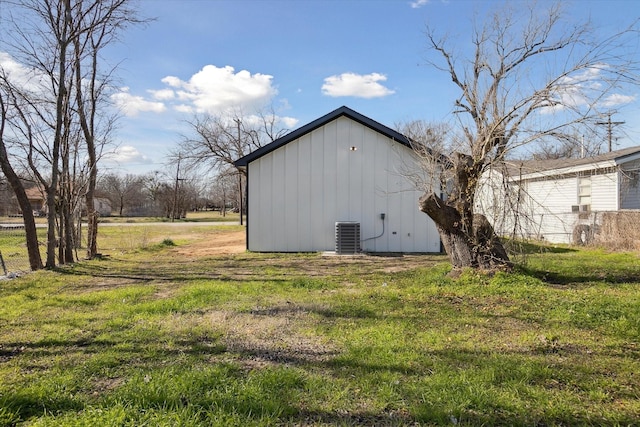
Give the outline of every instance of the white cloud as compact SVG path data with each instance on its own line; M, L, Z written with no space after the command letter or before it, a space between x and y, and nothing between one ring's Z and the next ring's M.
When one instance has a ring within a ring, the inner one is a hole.
M32 68L26 67L14 60L10 54L5 52L0 52L0 67L13 84L24 90L37 93L41 93L47 90L46 84L47 80L43 74Z
M628 104L633 102L638 98L634 95L612 94L604 99L602 103L603 107L614 107L623 105Z
M117 107L121 109L125 115L131 117L136 115L141 112L150 112L161 113L165 111L166 107L164 103L160 102L149 101L140 96L136 96L129 93L129 88L125 87L119 92L111 96Z
M604 92L609 92L605 88L603 82L606 82L608 76L605 75L610 68L607 64L599 64L583 70L579 73L574 75L561 78L555 88L552 100L554 105L541 109L541 114L550 114L569 109L578 109L591 106L595 106L609 108L631 103L637 99L636 96L613 93L601 98Z
M194 112L194 110L191 106L183 104L179 104L179 105L174 106L174 110L178 111L178 112L190 114Z
M162 79L162 82L175 89L177 98L184 103L176 108L184 111L188 105L194 111L215 114L234 108L251 108L266 104L278 93L272 84L273 76L259 73L252 74L246 70L235 72L234 68L230 66L219 68L213 65L207 65L191 77L188 81L184 81L174 76L168 76Z
M423 6L424 6L430 2L430 0L414 0L416 1L412 1L410 4L412 8L420 8Z
M292 129L298 124L299 120L295 118L289 117L280 117L279 120L287 129Z
M176 95L174 91L171 89L163 89L159 90L148 90L148 92L152 94L153 98L154 98L161 101L165 101L174 99Z
M236 72L232 66L218 67L211 65L207 65L187 80L183 80L175 76L166 76L161 80L167 87L159 89L148 90L152 100L130 94L127 87L111 97L127 116L134 116L143 111L164 113L169 105L178 112L191 114L195 112L200 113L218 114L233 109L253 109L266 104L278 93L272 83L273 76L259 73L253 74L246 70Z
M104 155L105 160L118 163L150 163L151 161L148 157L144 155L136 148L128 145L124 145L117 148L113 151Z
M385 75L377 73L373 73L365 75L361 75L353 73L342 73L344 74L331 76L324 79L324 83L322 87L322 94L333 97L343 97L348 96L364 98L372 98L388 96L396 92L391 90L379 83L388 80Z

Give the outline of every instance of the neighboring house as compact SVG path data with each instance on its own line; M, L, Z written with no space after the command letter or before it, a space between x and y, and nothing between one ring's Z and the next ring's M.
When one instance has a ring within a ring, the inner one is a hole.
M640 209L640 147L631 147L588 158L529 161L508 161L504 172L494 170L485 176L484 184L476 200L476 209L486 215L500 234L547 240L556 243L585 243L592 238L602 224L602 213Z
M94 200L94 206L96 210L100 216L110 216L112 212L112 207L110 199L99 197L95 197ZM83 215L86 215L86 202L83 198L82 203L83 211Z
M45 190L41 187L36 185L32 187L24 189L32 209L34 216L43 216L47 214L46 194ZM19 214L23 214L20 211Z
M95 208L101 216L110 216L112 213L112 207L111 202L109 199L105 198L95 198L94 200L94 204Z
M342 107L235 161L236 166L246 169L248 186L247 248L252 251L273 252L311 252L336 250L338 241L342 239L340 225L359 224L359 247L366 252L440 252L440 239L433 221L418 209L418 200L424 191L417 190L411 175L419 171L419 163L405 136L346 107Z
M29 188L25 189L26 194L32 209L35 216L45 216L48 211L46 201L46 193L44 189L38 186L34 186ZM94 206L101 216L110 216L112 212L111 202L105 198L94 198ZM83 214L86 214L86 203L84 199L81 199L81 205ZM22 211L17 213L22 214Z

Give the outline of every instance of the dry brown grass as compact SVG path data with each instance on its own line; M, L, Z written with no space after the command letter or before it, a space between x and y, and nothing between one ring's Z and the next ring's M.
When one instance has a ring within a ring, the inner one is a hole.
M640 250L640 211L620 211L616 212L608 212L602 213L601 224L594 237L594 245L617 251L636 251Z

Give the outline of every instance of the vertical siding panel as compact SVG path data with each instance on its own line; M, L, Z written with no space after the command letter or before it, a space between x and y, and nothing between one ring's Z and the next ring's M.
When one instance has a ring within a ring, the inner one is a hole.
M349 179L350 175L349 170L349 149L350 145L349 136L349 121L344 118L339 118L336 122L336 132L335 137L337 162L336 171L336 186L335 190L336 200L336 208L337 212L336 221L351 221L349 209L350 185Z
M374 209L377 214L385 213L385 218L384 223L385 227L384 234L379 238L373 241L373 251L388 252L389 238L390 233L389 228L390 215L389 208L387 186L387 178L386 169L388 153L388 148L386 138L382 138L376 134L375 141L375 151L373 164L374 170ZM379 224L382 225L382 220Z
M311 193L311 138L308 134L301 137L298 144L298 154L297 158L298 172L297 177L291 177L298 182L297 195L298 206L297 224L291 224L292 226L297 225L297 232L298 238L297 245L297 250L304 251L310 251L313 249L310 229L311 217L311 202L312 198Z
M263 250L267 247L270 240L272 227L270 226L271 218L271 202L269 198L272 190L271 170L272 166L271 157L260 159L250 165L251 169L249 173L250 185L250 190L249 211L255 213L260 211L260 215L252 214L248 215L250 223L249 227L249 249L258 251ZM267 211L267 216L261 213Z
M285 205L285 184L286 180L285 173L285 149L279 149L271 153L272 161L271 174L272 172L272 188L270 196L271 198L269 202L271 207L270 217L271 221L266 226L271 225L272 229L271 234L271 238L269 242L264 242L271 248L268 250L281 251L287 251L285 238L286 230L286 222L284 213Z
M327 216L325 210L325 189L326 183L324 175L324 155L322 135L321 131L317 130L310 133L310 154L311 174L310 178L311 182L311 196L309 226L311 230L311 247L315 250L327 250L326 247L325 225Z
M370 239L362 243L362 249L366 251L374 250L377 239L371 239L381 233L382 225L378 212L375 205L375 161L378 142L376 133L365 127L361 144L362 168L361 183L362 181L361 192L362 207L361 224L361 239Z
M262 158L257 160L248 165L248 181L250 193L248 199L248 204L247 208L249 213L247 225L248 250L259 250L260 236L262 233L262 228L258 218L263 215L251 215L252 211L257 213L262 211L259 196L261 190L258 186L259 181L260 183L261 174L264 169L260 167ZM255 197L251 190L256 192Z
M348 199L349 209L349 220L361 222L363 219L363 209L362 205L364 193L363 190L362 171L363 167L363 156L366 155L363 145L365 127L357 123L350 120L345 120L348 126L349 132L347 148L348 163L349 201ZM353 146L355 150L351 150Z
M252 212L260 212L260 215L249 215L250 221L255 221L258 226L250 226L250 232L256 233L253 240L250 237L250 244L253 245L252 241L256 242L258 246L258 250L262 250L267 247L272 238L271 232L273 228L270 224L272 220L272 205L271 200L273 189L273 180L271 172L273 165L273 158L270 156L259 160L261 161L257 163L259 173L255 175L255 178L250 185L250 192L257 191L256 197L251 197L257 201L257 209L252 209ZM266 211L266 215L261 214Z
M407 177L408 171L415 168L410 150L399 146L393 148L397 159L392 174L397 180L398 190L401 209L401 223L399 233L399 243L403 252L416 252L416 247L414 243L415 235L415 214L417 203L413 203L416 193L414 183Z
M257 197L251 197L249 209L252 212L262 212L266 207L268 210L270 205L265 203L265 196L263 192L271 191L265 187L271 183L270 174L270 164L269 159L259 159L261 160L251 165L251 170L249 173L250 184L249 182L250 191L255 191ZM261 250L265 248L269 238L268 231L265 230L265 222L270 220L270 218L266 218L262 215L250 215L248 220L252 222L249 228L249 249L254 250ZM267 179L264 179L264 175L267 175ZM255 205L251 206L252 202Z
M283 167L285 179L284 186L284 202L283 206L284 214L284 227L283 234L285 242L285 251L294 251L298 250L298 231L297 226L298 222L299 206L298 182L299 174L298 156L299 140L296 140L284 147L284 165Z
M324 226L328 232L323 236L325 247L330 249L335 247L335 221L339 219L338 206L338 157L337 134L337 122L334 121L324 126L322 133L320 142L323 148L324 168L324 183L323 187L324 193L324 215L323 215L325 222Z
M387 145L387 160L385 168L387 179L387 189L389 226L389 238L388 251L397 252L401 252L402 216L402 197L400 191L399 178L396 172L396 165L399 159L396 151L390 148L389 142Z

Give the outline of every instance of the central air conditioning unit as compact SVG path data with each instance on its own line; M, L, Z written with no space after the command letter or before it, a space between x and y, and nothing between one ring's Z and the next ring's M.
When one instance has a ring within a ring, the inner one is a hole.
M356 222L335 222L335 233L336 237L335 246L335 252L338 254L356 254L360 252L360 223Z

